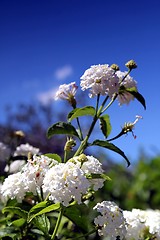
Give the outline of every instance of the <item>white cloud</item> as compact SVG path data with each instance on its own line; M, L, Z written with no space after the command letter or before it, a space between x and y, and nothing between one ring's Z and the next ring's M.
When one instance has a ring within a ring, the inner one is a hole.
M59 80L63 80L72 75L73 74L73 70L72 66L68 65L66 65L60 68L55 71L54 76Z
M54 100L54 98L56 91L57 90L53 89L48 91L40 93L37 95L37 99L43 104L46 105L50 103L50 102Z

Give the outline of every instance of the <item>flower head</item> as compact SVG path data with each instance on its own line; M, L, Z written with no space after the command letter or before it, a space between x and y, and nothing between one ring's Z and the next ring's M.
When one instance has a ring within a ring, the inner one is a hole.
M127 72L116 71L116 75L118 76L119 80L120 86L123 86L125 88L135 88L136 91L137 89L137 82L129 75L127 75ZM118 93L118 100L120 105L125 104L130 104L128 103L132 100L134 100L134 96L130 93L126 91L123 91Z
M61 163L52 167L47 173L44 179L43 184L43 190L45 194L46 195L50 194L49 199L55 202L59 202L63 204L64 206L68 206L69 205L71 201L75 200L79 204L81 203L81 199L84 193L85 195L87 191L90 186L90 183L85 176L84 172L81 170L79 166L71 162L66 162L68 163Z
M114 240L118 238L118 236L120 240L122 240L126 234L125 219L123 215L123 211L113 202L108 201L104 201L102 202L97 204L93 209L100 213L100 215L94 219L94 222L95 224L98 228L98 233L100 236L109 237L110 240Z
M70 84L64 84L59 86L59 90L56 92L55 96L55 100L62 99L62 100L66 100L74 107L76 107L76 104L75 95L77 91L78 86L76 86L75 82L71 82Z
M36 148L32 146L28 143L25 144L22 144L17 147L15 153L14 151L14 156L26 156L27 158L28 154L29 153L30 153L34 155L35 154L41 153L38 151L40 151L39 148Z
M81 77L81 81L80 85L83 91L87 89L90 89L90 93L89 95L91 98L99 94L103 95L107 95L108 94L111 98L114 93L118 92L119 86L119 78L115 74L115 70L108 66L110 65L106 64L102 65L98 64L100 65L94 65L87 69Z

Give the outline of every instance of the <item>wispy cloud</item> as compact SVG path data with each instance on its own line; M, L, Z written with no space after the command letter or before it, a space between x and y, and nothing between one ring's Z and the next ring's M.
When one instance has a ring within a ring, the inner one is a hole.
M54 77L55 77L59 80L65 80L65 79L73 74L73 70L72 66L68 65L66 65L58 69L54 72Z
M38 94L37 97L37 98L42 104L47 105L52 101L54 100L55 92L56 94L56 89L51 89L53 90L46 91Z

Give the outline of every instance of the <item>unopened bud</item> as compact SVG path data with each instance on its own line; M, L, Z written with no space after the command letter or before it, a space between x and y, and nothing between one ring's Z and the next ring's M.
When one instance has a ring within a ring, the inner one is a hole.
M129 60L131 61L128 61L125 65L127 68L131 70L137 68L137 65L135 61L133 60Z
M80 154L78 158L78 160L82 163L89 161L88 160L86 155L84 154Z
M117 64L113 64L110 66L113 70L118 71L119 70L119 66Z
M25 136L24 132L20 130L16 131L15 130L14 135L17 137L21 137L21 138Z
M66 151L72 151L73 148L76 144L75 140L73 138L69 138L66 143L64 149Z

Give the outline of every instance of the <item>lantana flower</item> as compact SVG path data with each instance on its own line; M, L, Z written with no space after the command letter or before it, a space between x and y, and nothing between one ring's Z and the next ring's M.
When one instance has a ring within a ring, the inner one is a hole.
M123 211L113 202L109 201L104 201L102 202L97 204L93 209L100 213L100 215L94 219L94 222L98 229L98 232L99 236L108 237L109 237L110 240L114 240L118 239L121 240L125 237L126 233L125 219L123 215Z
M61 163L52 167L47 173L44 179L43 184L43 190L46 196L49 194L49 198L50 200L55 202L55 203L59 202L63 204L64 206L68 206L69 205L71 201L75 200L79 204L81 203L81 199L83 195L87 193L88 188L90 187L90 183L86 177L82 169L77 165L71 162L66 162L68 163Z
M97 65L94 65L87 69L81 77L80 79L81 79L80 85L82 90L90 89L90 92L89 97L91 97L91 98L99 94L104 95L109 95L111 98L113 94L118 92L119 86L119 79L114 70L107 64L99 65L101 64Z
M55 95L55 100L62 99L62 100L66 100L74 107L76 107L76 104L75 95L77 91L78 86L77 86L75 82L71 82L70 84L66 84L60 85L58 90Z

